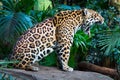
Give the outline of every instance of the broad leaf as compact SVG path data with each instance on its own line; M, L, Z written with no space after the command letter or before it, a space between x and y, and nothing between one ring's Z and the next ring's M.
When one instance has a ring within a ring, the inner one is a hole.
M17 34L18 36L23 32L25 31L33 25L31 20L30 17L21 12L17 13L11 13L13 12L9 13L10 14L6 15L0 17L0 23L1 21L0 26L0 30L1 34L0 35L0 39L5 39L3 40L10 41L8 40L13 38L14 39Z

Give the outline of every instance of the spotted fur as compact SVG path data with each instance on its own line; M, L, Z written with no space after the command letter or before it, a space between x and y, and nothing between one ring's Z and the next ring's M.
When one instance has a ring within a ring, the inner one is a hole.
M37 71L39 69L36 67L32 66L33 63L42 59L49 54L55 50L58 56L59 62L62 69L62 70L67 71L73 71L73 68L69 67L68 64L70 53L70 47L72 46L74 34L80 29L83 29L85 32L86 33L90 35L90 26L95 23L102 23L104 22L104 18L101 15L94 11L89 9L80 9L82 10L65 11L61 11L61 12L57 14L52 18L47 19L42 22L37 24L32 28L30 29L19 38L13 50L12 59L14 59L20 61L18 64L15 64L15 67L22 69L29 70Z

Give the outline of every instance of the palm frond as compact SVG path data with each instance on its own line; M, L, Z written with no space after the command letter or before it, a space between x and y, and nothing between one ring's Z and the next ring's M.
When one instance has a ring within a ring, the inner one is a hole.
M34 18L31 16L24 14L26 13L30 13L30 11L33 7L35 5L33 5L35 0L5 0L1 0L2 6L2 10L0 10L0 39L6 42L10 42L15 40L21 33L25 31L32 26L34 22L36 22ZM25 4L28 3L27 5ZM29 3L27 2L29 1Z
M105 50L105 55L110 55L111 51L112 53L113 48L119 47L120 45L120 30L115 30L117 31L108 31L104 34L100 35L99 38L98 44L101 48L101 50Z
M15 13L11 13L13 12L9 13L8 15L1 16L0 19L0 29L1 35L0 33L0 38L4 40L9 41L9 39L13 38L14 40L15 35L19 35L23 32L29 28L33 25L31 20L30 17L21 12Z

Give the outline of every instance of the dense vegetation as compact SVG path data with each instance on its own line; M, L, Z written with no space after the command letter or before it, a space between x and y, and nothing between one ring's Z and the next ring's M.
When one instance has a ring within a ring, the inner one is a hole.
M50 0L52 1L46 0L1 0L0 3L0 50L0 60L5 60L2 62L0 62L0 65L4 65L12 62L7 61L9 56L12 52L13 45L14 45L18 37L29 28L33 25L37 23L42 21L47 18L50 17L54 16L54 14L62 10L71 10L85 8L89 8L98 11L105 19L105 23L102 25L93 25L91 29L91 34L92 34L90 38L80 30L81 31L78 31L74 38L74 43L71 49L71 57L69 63L71 66L76 68L78 62L82 61L84 60L98 65L105 66L113 68L120 68L120 14L116 7L112 6L110 3L111 0L70 0L71 2L64 0ZM56 61L56 54L53 52L54 53L40 61L39 63L43 65L52 66L56 66L57 62Z

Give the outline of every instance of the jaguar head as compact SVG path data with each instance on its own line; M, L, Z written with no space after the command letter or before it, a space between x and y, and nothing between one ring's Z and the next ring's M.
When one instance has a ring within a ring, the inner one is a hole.
M93 10L89 9L84 9L82 10L83 14L83 23L82 28L86 34L88 34L90 37L90 26L94 24L95 23L103 24L104 22L104 18L97 12Z

